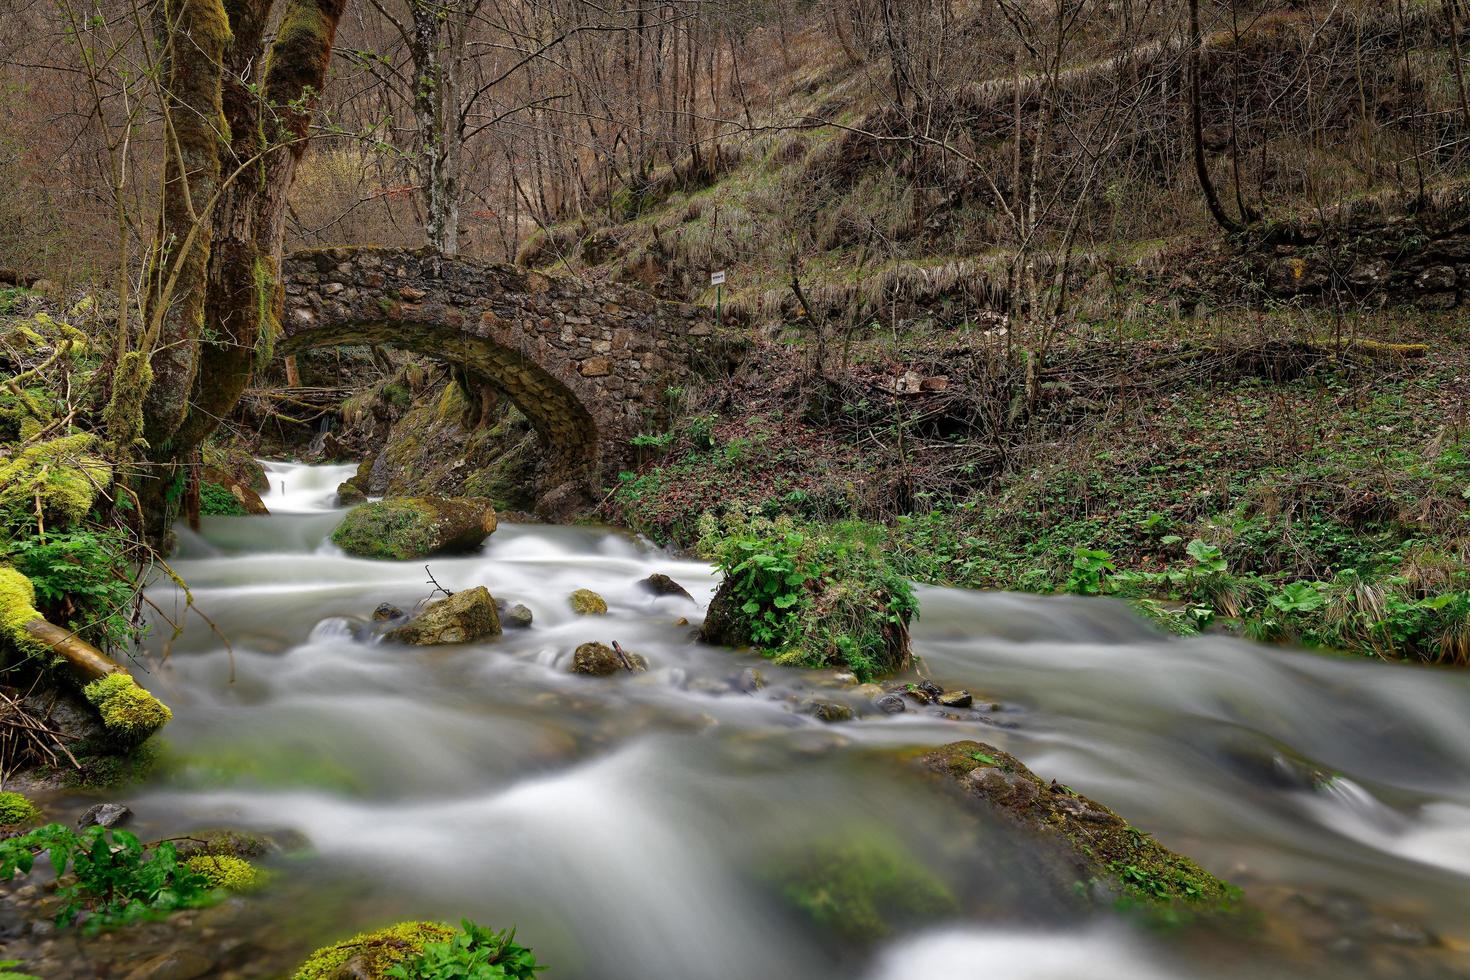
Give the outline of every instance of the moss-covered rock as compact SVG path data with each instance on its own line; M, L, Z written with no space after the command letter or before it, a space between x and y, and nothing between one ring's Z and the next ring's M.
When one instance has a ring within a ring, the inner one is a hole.
M40 811L32 802L23 795L16 792L6 791L0 793L0 826L7 826L25 823L39 816Z
M715 559L725 576L708 608L701 632L703 642L730 647L754 647L780 663L803 667L847 669L864 681L903 670L912 662L908 625L917 609L910 583L895 570L880 543L865 536L859 529L842 526L799 528L787 521L734 520L705 528L700 550Z
M613 647L602 643L593 642L580 645L574 652L571 668L571 672L588 676L611 676L627 670L647 671L647 661L640 655L624 651L622 657Z
M1060 845L1071 857L1070 873L1089 895L1096 890L1086 886L1102 883L1110 893L1132 903L1175 911L1219 911L1235 904L1241 892L1184 856L1174 853L1106 807L1054 781L1046 783L1011 754L979 741L959 741L923 754L918 760L925 770L943 779L944 783L1040 837Z
M237 892L254 890L264 884L265 874L245 859L226 855L201 855L188 858L185 863L188 868L207 879L212 887Z
M352 507L367 501L367 494L354 480L342 481L337 488L337 498L339 506Z
M466 552L477 548L498 525L495 510L488 500L480 498L395 497L355 507L333 533L332 540L346 552L359 557L396 560L410 560L442 553Z
M461 591L431 604L421 613L406 623L390 630L385 634L386 638L413 645L426 646L474 642L501 634L501 626L494 599L483 585L472 589Z
M38 501L47 526L54 529L71 527L80 522L91 508L99 492L112 484L111 466L94 452L98 442L93 435L79 434L45 441L28 446L9 459L0 461L0 508L34 512Z
M84 696L98 710L109 737L120 748L130 748L143 742L172 718L170 709L150 693L139 686L131 675L119 672L92 682L83 689Z
M335 980L345 977L381 980L392 967L418 956L426 944L445 942L454 936L455 930L445 924L433 922L403 922L372 933L365 933L319 949L312 953L294 975L294 980Z
M604 598L595 592L585 589L579 589L570 594L568 601L573 611L578 615L605 615L608 611L608 606Z

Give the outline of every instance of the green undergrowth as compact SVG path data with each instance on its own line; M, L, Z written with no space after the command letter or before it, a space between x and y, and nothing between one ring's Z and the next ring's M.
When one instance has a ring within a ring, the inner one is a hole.
M243 516L249 513L238 498L225 487L213 482L201 482L200 487L200 514L207 516Z
M726 579L711 605L704 627L706 639L716 643L753 646L782 663L806 667L842 667L864 681L902 669L909 661L908 622L918 612L910 582L885 559L881 536L865 534L863 525L801 526L789 519L706 518L699 547L721 570Z
M60 902L55 921L62 926L79 924L89 935L107 928L163 917L181 909L203 907L218 899L210 880L178 861L173 844L165 842L148 849L130 832L93 826L79 832L59 824L51 824L0 843L0 880L11 881L17 873L29 873L39 854L45 853L59 880L55 893Z
M688 412L665 434L644 436L645 465L623 476L608 505L609 516L662 542L721 553L704 529L734 513L786 523L797 535L862 539L897 573L921 582L970 588L1118 596L1174 634L1226 627L1259 639L1431 662L1470 663L1470 415L1458 392L1470 363L1464 344L1467 329L1455 318L1422 323L1400 316L1396 329L1435 336L1435 357L1384 369L1322 364L1286 381L1247 376L1142 391L1136 407L1074 422L1065 434L1028 446L1022 429L1008 466L986 476L954 463L977 449L961 437L934 450L934 462L904 497L889 489L902 458L892 455L896 427L812 419L802 398L741 389L740 413Z
M321 948L311 954L294 975L294 980L325 980L346 975L402 980L500 980L529 980L541 970L532 951L516 942L513 930L498 933L464 919L459 930L437 922L403 922L374 932L361 934Z

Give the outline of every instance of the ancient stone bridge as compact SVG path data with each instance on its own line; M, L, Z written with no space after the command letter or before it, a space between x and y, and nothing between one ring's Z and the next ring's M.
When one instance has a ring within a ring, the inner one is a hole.
M665 302L632 288L551 277L515 267L444 258L434 252L363 248L335 248L295 253L284 261L285 301L281 354L317 347L367 343L395 347L461 365L491 383L522 410L539 433L546 452L540 475L541 510L564 511L584 500L628 462L630 439L639 433L661 431L667 420L667 387L682 384L714 339L708 315L695 307Z

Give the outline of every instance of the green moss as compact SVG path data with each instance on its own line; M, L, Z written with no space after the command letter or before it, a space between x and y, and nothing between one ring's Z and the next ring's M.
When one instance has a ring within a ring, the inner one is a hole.
M150 360L137 351L124 354L114 369L112 384L112 395L104 411L104 419L108 439L118 452L127 453L140 446L144 427L143 406L153 380L153 372Z
M112 744L79 746L73 751L81 768L66 765L54 772L63 785L69 788L92 790L118 789L138 784L151 775L158 766L160 757L155 740L129 749L126 754L116 754L117 746Z
M351 770L327 755L309 746L287 743L254 745L249 750L225 747L214 751L207 749L186 754L166 753L160 764L170 782L193 787L213 788L246 785L270 789L313 788L346 795L362 793L363 783Z
M592 591L585 589L578 589L569 596L568 601L573 611L578 615L602 615L608 613L608 606L604 598Z
M455 930L441 923L429 922L403 922L372 933L365 933L319 949L312 953L294 975L294 980L332 980L349 960L357 960L361 967L359 975L381 977L394 966L419 955L426 944L448 942L455 934Z
M431 505L413 498L395 498L354 508L333 533L331 540L350 554L361 557L394 560L408 560L429 554L439 543L437 529L438 514Z
M0 825L13 825L23 823L39 816L40 811L33 803L20 793L7 791L0 793Z
M212 887L238 892L250 891L264 885L266 874L242 858L224 855L196 855L185 862L188 868L206 878Z
M0 507L33 514L39 498L41 512L49 528L66 528L80 523L92 506L98 493L112 483L112 470L107 462L95 454L97 439L89 434L79 434L50 440L27 447L9 461L0 463Z
M928 923L957 911L957 901L949 888L896 841L885 838L868 838L817 846L778 871L783 897L816 923L848 941L877 941L904 927Z
M170 709L150 693L138 686L133 677L125 673L114 673L88 684L83 691L85 697L98 711L109 734L120 747L126 748L140 744L170 720L172 716Z
M283 285L278 280L274 259L266 255L258 255L255 260L252 268L256 298L257 331L255 336L254 369L258 372L264 369L273 358L275 343L282 330L277 314L282 296Z

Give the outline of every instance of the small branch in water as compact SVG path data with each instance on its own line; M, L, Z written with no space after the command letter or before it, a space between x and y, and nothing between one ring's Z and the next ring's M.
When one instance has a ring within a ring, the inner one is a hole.
M435 587L428 598L432 599L434 595L442 591L446 597L451 597L455 594L441 585L433 575L429 565L425 565L426 572L429 576L428 583Z

